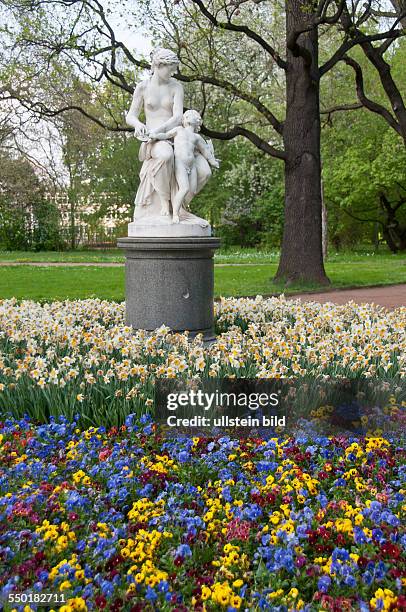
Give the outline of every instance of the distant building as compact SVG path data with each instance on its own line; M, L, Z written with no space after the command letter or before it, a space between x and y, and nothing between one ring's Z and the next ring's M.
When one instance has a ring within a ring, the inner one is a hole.
M73 211L67 191L59 191L48 195L49 199L56 204L60 217L60 228L64 239L71 240L73 224L74 228L76 245L115 244L117 237L122 234L122 230L131 219L131 213L127 205L118 203L116 194L111 192L103 192L81 196L74 202Z

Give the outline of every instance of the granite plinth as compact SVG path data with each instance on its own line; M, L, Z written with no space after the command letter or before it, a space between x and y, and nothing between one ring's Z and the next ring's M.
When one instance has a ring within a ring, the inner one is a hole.
M118 240L118 247L124 250L126 258L126 313L127 323L135 329L153 330L163 325L170 327L174 331L189 331L192 336L202 332L207 342L215 337L213 329L214 317L213 291L214 287L214 271L213 256L215 251L220 245L220 239L212 237L126 237Z

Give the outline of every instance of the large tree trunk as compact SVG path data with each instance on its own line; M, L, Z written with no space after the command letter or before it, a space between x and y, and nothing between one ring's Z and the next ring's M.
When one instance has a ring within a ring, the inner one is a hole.
M386 217L384 226L383 227L383 235L388 246L393 253L406 250L406 226L402 226L396 216L397 212L403 204L405 200L401 199L394 207L389 201L385 194L380 194L380 201L381 207Z
M286 0L287 52L287 68L286 75L287 101L286 118L283 132L286 157L285 164L285 206L284 229L280 261L275 280L289 284L297 282L316 284L329 284L324 268L322 248L322 209L320 143L319 86L318 65L318 34L316 28L299 36L297 43L308 51L308 60L297 54L297 50L288 48L292 32L306 26L310 16L303 0Z

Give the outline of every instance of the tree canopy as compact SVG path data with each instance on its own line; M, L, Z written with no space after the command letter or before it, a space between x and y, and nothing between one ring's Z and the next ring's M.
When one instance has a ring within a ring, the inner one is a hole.
M283 238L279 277L289 282L300 280L326 282L321 251L321 170L332 237L347 229L349 239L354 222L365 228L363 208L373 209L376 214L367 226L395 223L384 198L393 209L402 199L403 182L402 164L406 133L405 90L405 22L406 6L403 0L394 0L390 6L377 0L359 2L321 0L313 4L305 0L271 1L231 0L129 1L122 3L86 0L0 0L5 23L0 29L3 46L0 52L0 103L4 113L16 104L35 121L53 122L61 134L65 166L75 167L70 183L75 192L91 188L104 190L108 183L128 207L136 187L138 168L133 140L123 118L136 82L145 76L150 63L121 40L120 22L145 27L156 45L165 45L176 51L181 60L180 72L175 76L185 84L187 108L197 108L205 118L202 133L218 140L224 167L195 202L199 212L206 211L227 240L274 243ZM396 220L402 227L402 203L395 211ZM73 143L83 132L85 138L76 150ZM404 248L399 236L396 248Z

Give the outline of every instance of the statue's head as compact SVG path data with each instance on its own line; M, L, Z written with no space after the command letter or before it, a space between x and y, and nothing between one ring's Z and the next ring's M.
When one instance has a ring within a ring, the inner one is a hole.
M169 79L177 70L180 62L178 57L173 51L163 48L156 48L151 54L151 74L158 72L159 76L165 80Z
M188 124L189 125L193 127L194 131L198 132L200 129L202 123L202 119L200 114L195 110L187 110L183 115L182 122L182 124L185 128Z

